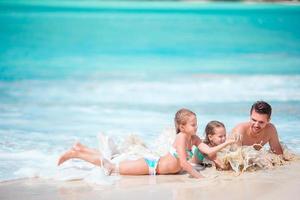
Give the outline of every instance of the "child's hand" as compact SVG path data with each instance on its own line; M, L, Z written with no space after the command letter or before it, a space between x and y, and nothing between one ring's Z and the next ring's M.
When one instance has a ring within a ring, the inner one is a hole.
M232 144L237 142L238 141L234 138L228 138L226 141L227 144Z
M236 132L234 133L230 136L236 140L236 142L243 140L242 139L242 137L240 133L238 132Z

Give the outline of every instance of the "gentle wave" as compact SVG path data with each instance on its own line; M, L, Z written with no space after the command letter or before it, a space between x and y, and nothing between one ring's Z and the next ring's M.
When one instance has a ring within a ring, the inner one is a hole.
M300 75L290 76L269 75L255 76L213 75L196 75L175 76L168 79L154 80L128 80L125 78L117 80L105 80L65 81L40 81L4 82L0 82L0 90L2 93L0 100L20 98L18 101L36 103L51 104L52 101L57 105L66 103L77 105L83 103L86 105L94 105L100 103L154 104L157 105L172 105L185 104L198 102L252 102L258 99L264 99L268 101L300 101ZM47 92L47 96L39 95ZM93 112L93 110L84 110L87 112ZM62 83L65 87L60 87Z

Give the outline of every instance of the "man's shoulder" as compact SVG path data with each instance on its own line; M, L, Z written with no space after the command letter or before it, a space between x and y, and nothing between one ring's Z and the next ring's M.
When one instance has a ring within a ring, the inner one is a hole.
M244 122L237 124L232 130L231 135L233 136L237 135L242 136L245 134L246 134L247 131L250 125L250 123L248 122Z
M233 129L233 130L244 131L242 130L247 130L247 129L250 125L250 123L248 122L244 122L237 124Z
M272 133L276 133L277 132L276 129L275 125L271 123L268 123L266 127L267 132Z

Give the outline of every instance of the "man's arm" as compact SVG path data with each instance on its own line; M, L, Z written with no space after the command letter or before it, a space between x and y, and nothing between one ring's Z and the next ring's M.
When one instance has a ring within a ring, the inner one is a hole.
M270 130L271 128L270 132L271 130L271 136L269 142L270 148L272 152L278 155L284 154L283 153L283 151L280 143L279 140L278 136L277 131L274 125L271 125Z

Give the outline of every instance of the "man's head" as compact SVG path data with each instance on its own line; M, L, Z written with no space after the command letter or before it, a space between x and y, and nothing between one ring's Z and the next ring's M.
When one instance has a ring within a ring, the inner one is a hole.
M271 117L272 109L271 107L267 102L263 101L258 101L254 103L251 108L250 113L251 115L253 111L253 110L258 113L260 114L264 114L268 115L268 119L269 118Z
M264 129L269 122L271 117L272 110L271 106L267 103L263 101L258 101L254 103L251 108L250 113L251 129L253 133L258 133L263 129Z

